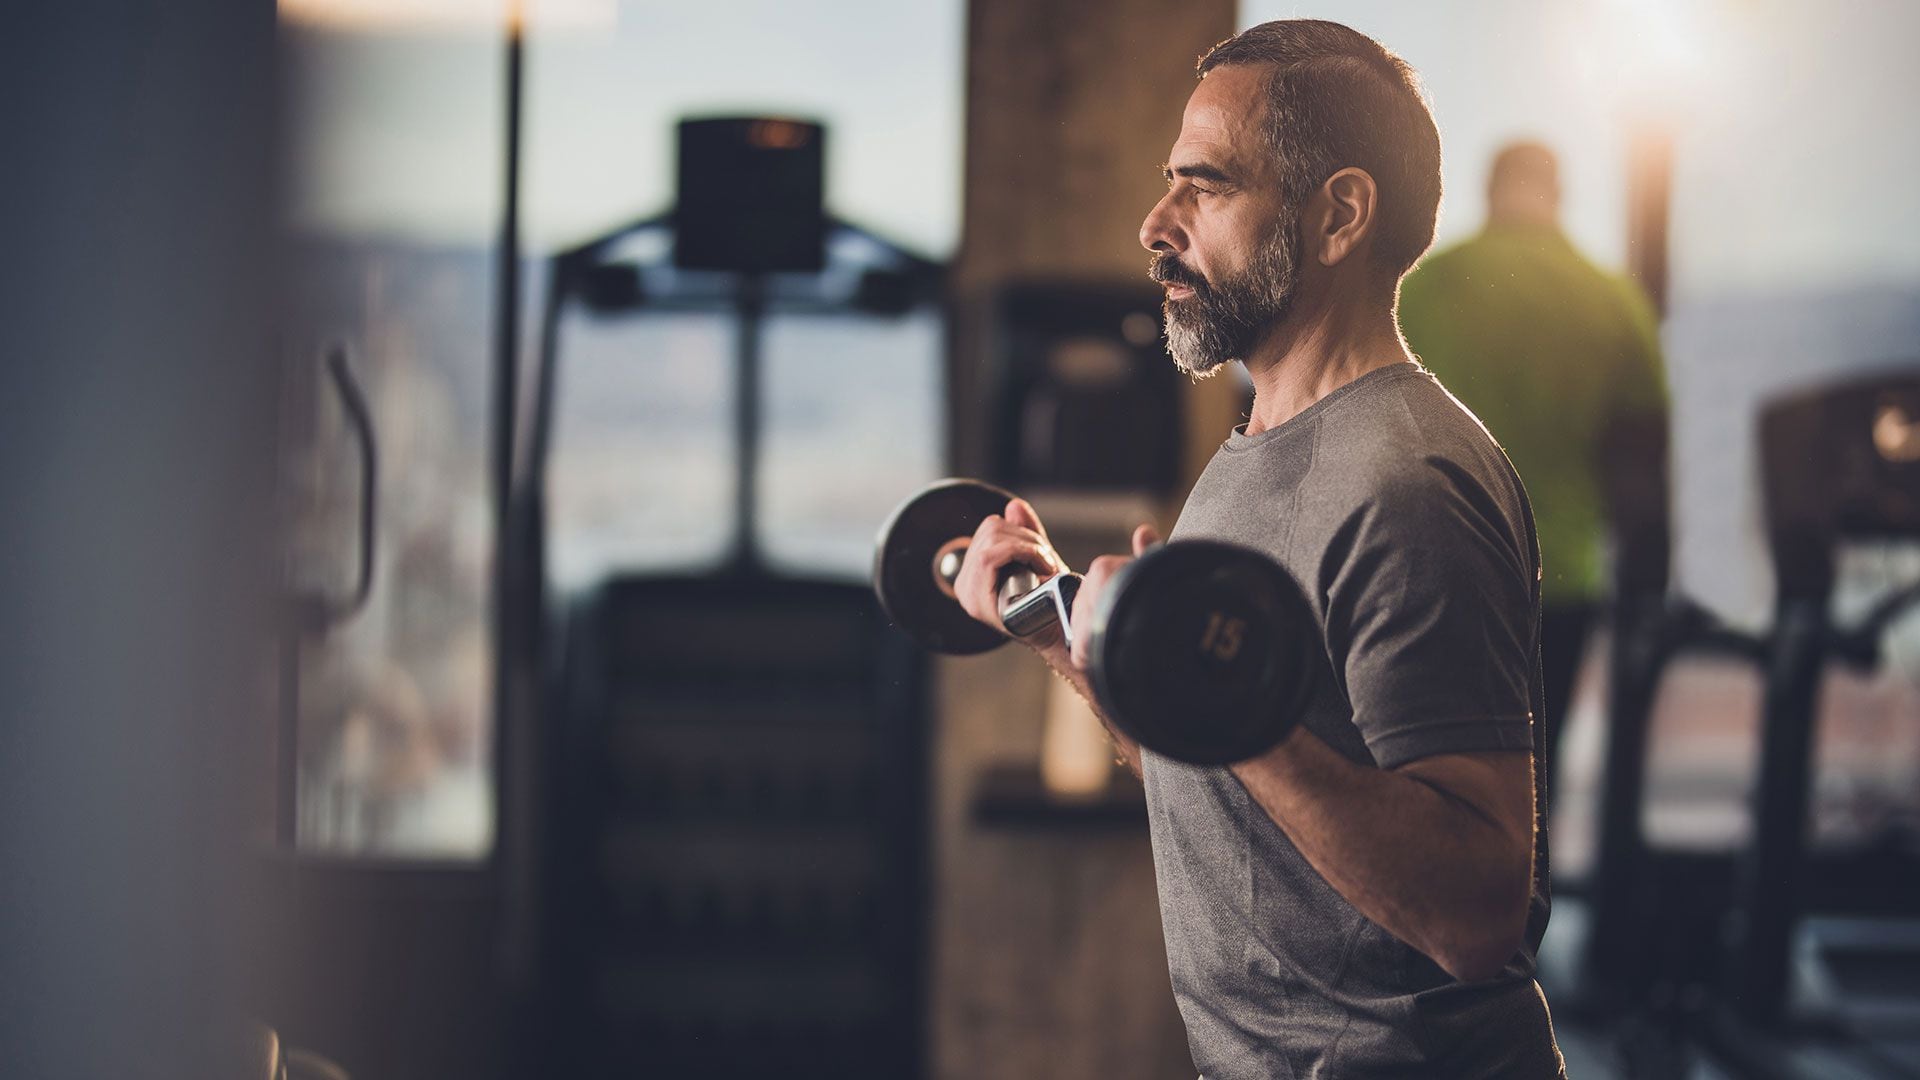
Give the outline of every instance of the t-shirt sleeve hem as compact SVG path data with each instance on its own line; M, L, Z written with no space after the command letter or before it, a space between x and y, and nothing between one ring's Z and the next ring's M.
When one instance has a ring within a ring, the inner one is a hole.
M1392 769L1422 758L1443 754L1512 751L1533 751L1532 717L1525 713L1492 716L1480 716L1449 721L1424 720L1416 726L1405 727L1366 739L1369 749L1380 769Z

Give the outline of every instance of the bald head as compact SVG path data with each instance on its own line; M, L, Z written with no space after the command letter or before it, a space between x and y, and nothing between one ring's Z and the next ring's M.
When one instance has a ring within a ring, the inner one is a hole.
M1495 157L1489 178L1488 199L1490 225L1557 225L1560 201L1557 160L1552 150L1538 142L1515 142L1503 147Z

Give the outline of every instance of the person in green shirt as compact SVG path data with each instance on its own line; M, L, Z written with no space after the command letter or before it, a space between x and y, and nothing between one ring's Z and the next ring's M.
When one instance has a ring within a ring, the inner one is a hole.
M1577 250L1559 227L1560 192L1555 154L1542 144L1523 142L1504 147L1495 158L1489 182L1487 226L1477 236L1427 257L1402 284L1398 314L1409 348L1483 423L1508 453L1532 500L1543 562L1541 643L1549 769L1553 766L1575 674L1587 634L1609 586L1606 546L1609 508L1624 517L1622 493L1664 505L1664 481L1657 474L1623 479L1620 465L1642 447L1621 447L1621 432L1640 431L1635 442L1664 442L1666 399L1655 312L1634 282L1596 267ZM1657 531L1664 561L1664 520Z

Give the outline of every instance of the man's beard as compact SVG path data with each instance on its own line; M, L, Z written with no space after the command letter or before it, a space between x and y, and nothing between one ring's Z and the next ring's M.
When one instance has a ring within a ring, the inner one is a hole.
M1152 262L1148 275L1158 283L1187 286L1193 294L1181 300L1168 299L1163 303L1168 349L1178 368L1196 377L1207 377L1230 361L1244 360L1261 339L1287 316L1295 296L1295 232L1292 220L1279 222L1259 247L1246 270L1211 283L1178 261L1171 252L1161 252Z

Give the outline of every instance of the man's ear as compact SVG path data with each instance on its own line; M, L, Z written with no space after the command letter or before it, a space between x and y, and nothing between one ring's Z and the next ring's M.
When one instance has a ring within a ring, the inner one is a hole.
M1355 251L1370 245L1377 207L1377 186L1369 173L1356 167L1347 167L1336 172L1324 182L1312 201L1318 205L1309 223L1317 243L1314 255L1322 265L1331 267L1352 256Z

